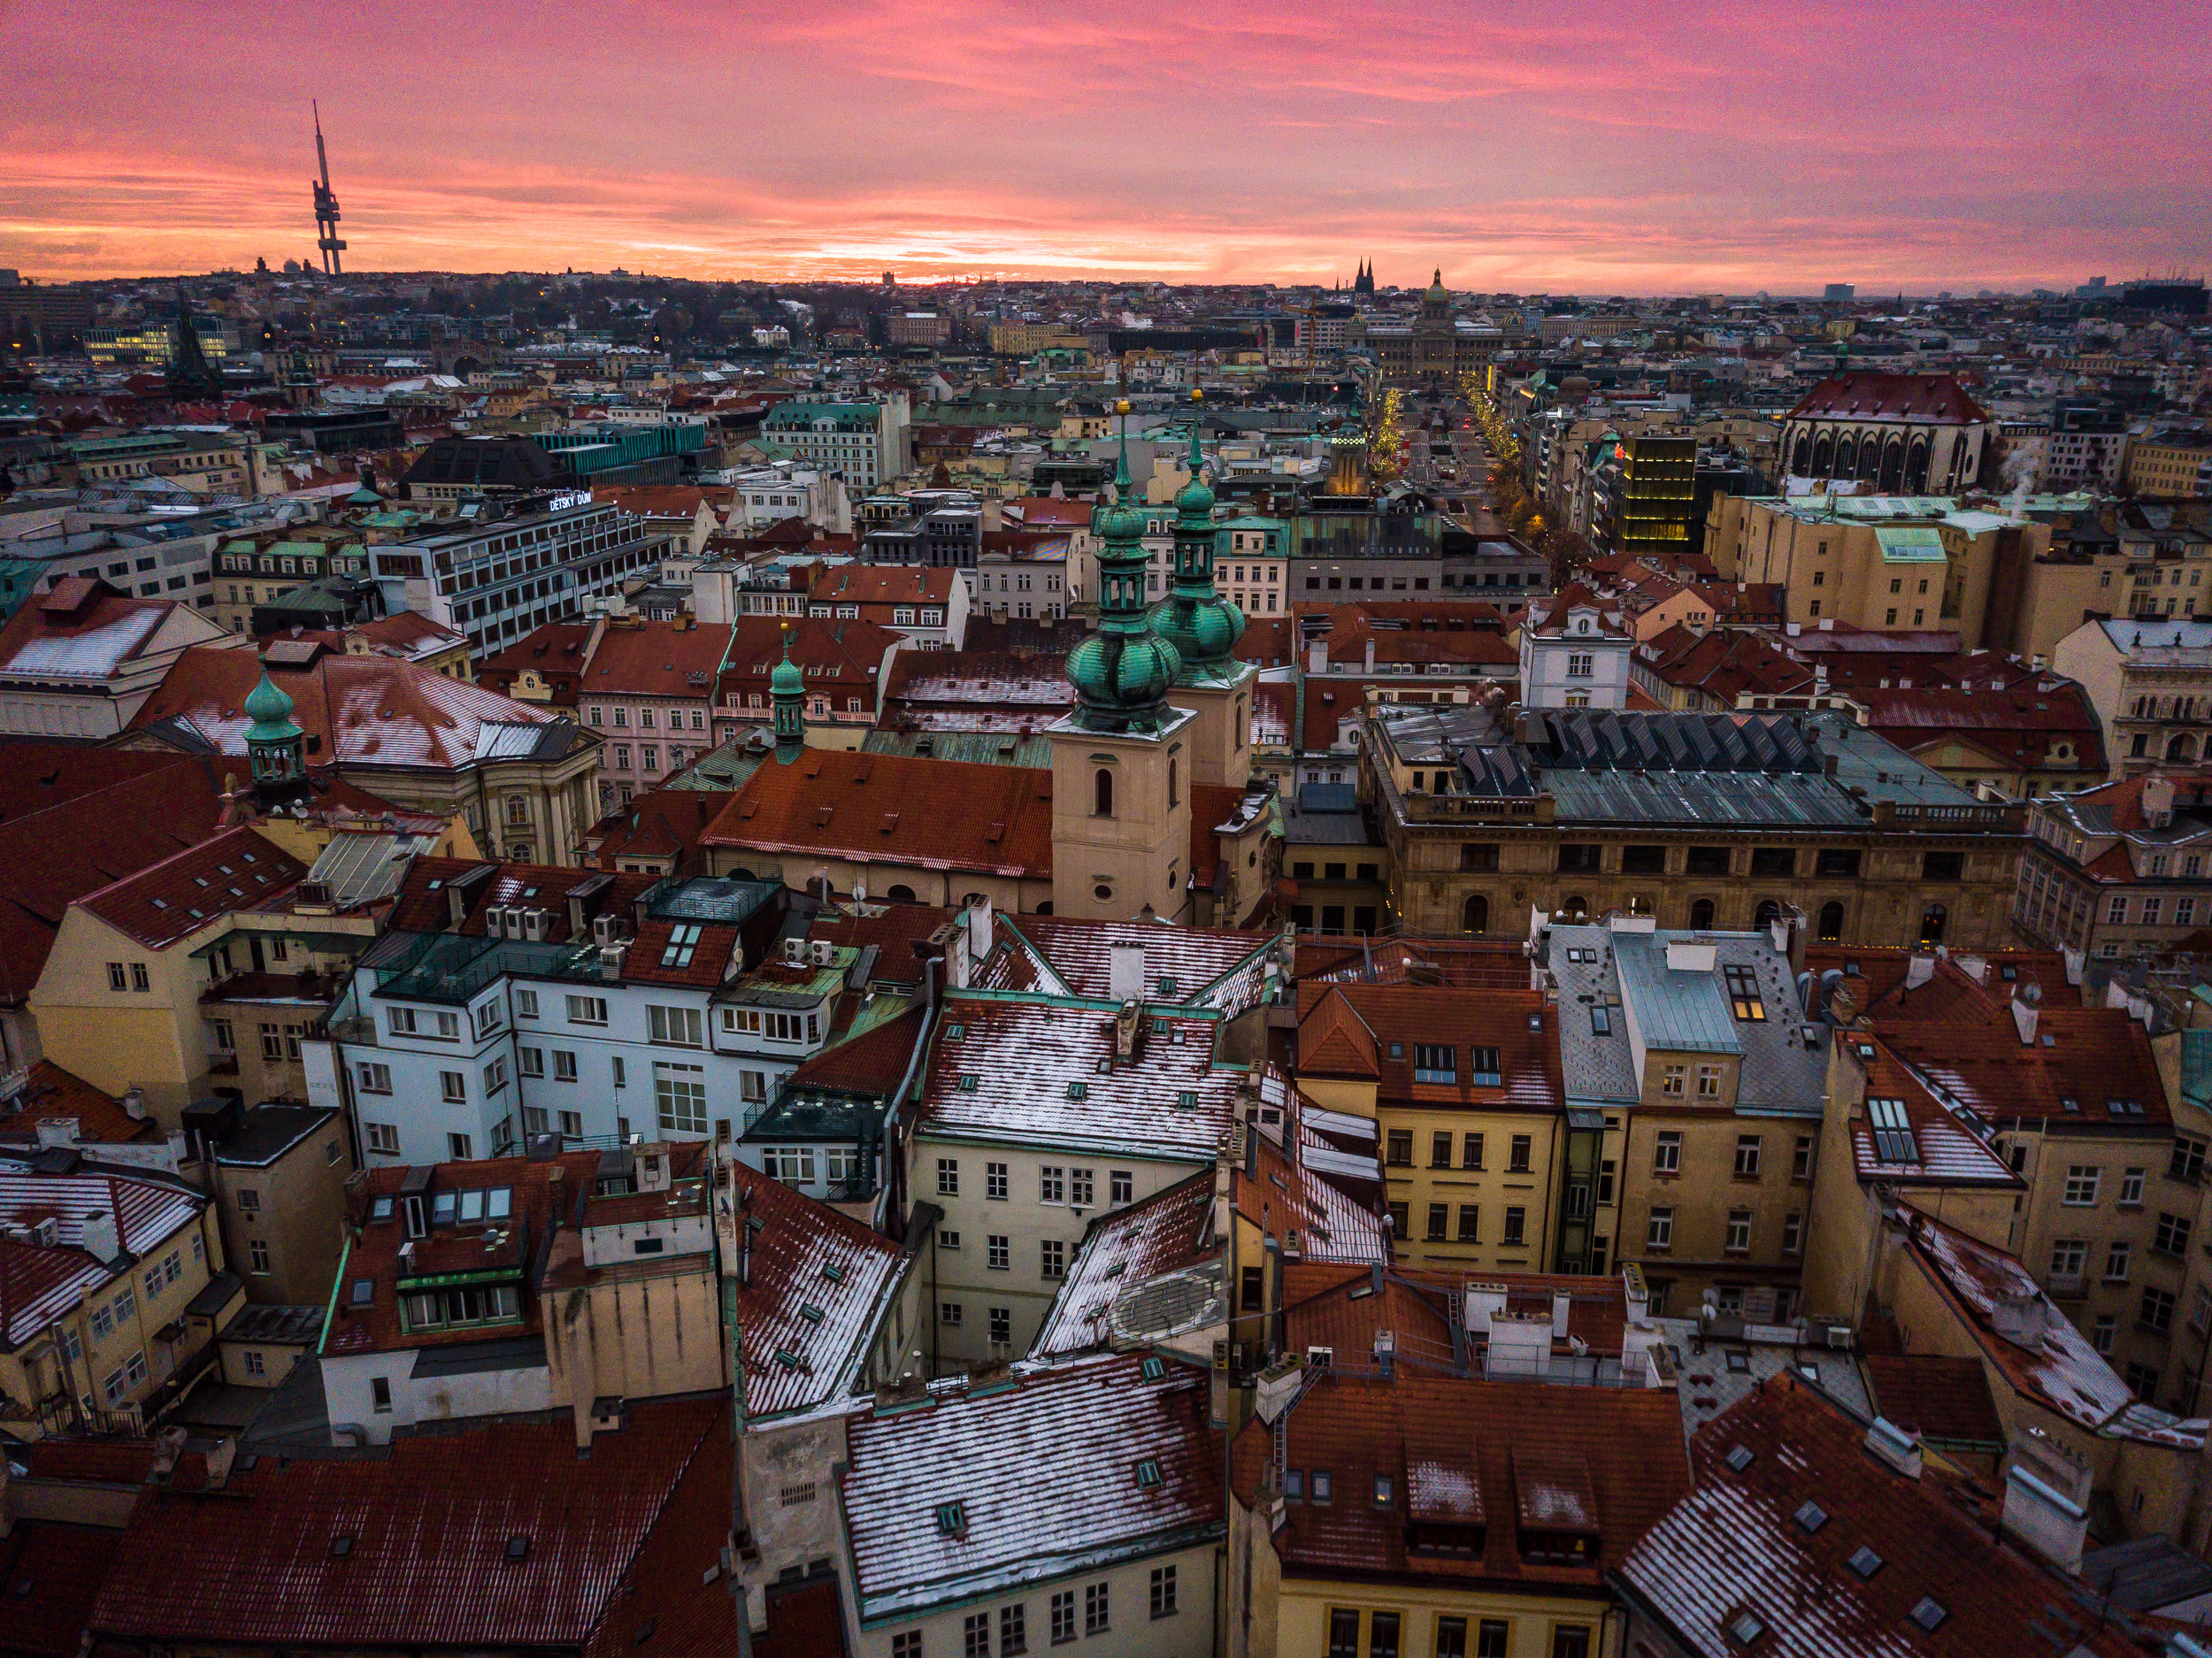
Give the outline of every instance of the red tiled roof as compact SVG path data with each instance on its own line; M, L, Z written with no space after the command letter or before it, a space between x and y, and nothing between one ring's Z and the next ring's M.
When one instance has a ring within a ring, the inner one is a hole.
M887 1097L895 1091L910 1065L924 1022L924 1009L918 1006L874 1025L858 1036L835 1044L810 1057L791 1074L785 1085L795 1089L813 1087Z
M50 679L106 679L124 670L142 655L179 605L172 601L125 597L96 579L68 577L56 583L49 593L24 604L0 631L0 674L18 674Z
M877 864L978 871L1034 879L1048 879L1052 866L1051 779L1033 769L810 748L789 764L768 761L755 771L703 839L705 845L839 857Z
M559 943L571 938L567 894L598 879L600 872L560 866L420 856L414 861L396 896L388 924L392 931L423 933L454 931L471 936L483 936L488 931L483 911L491 904L542 908L551 912L547 940ZM662 878L650 873L618 872L588 897L585 907L586 925L599 914L618 913L630 917L636 899ZM463 924L457 928L452 925L449 887L477 869L490 869L491 876L466 884Z
M616 869L621 857L677 857L680 869L684 855L701 847L705 833L727 801L728 791L710 789L662 789L649 792L617 809L595 826L594 833L603 835L596 856L601 869Z
M1852 371L1832 375L1820 381L1792 408L1784 419L1893 420L1939 421L1962 424L1984 423L1990 419L1952 374L1924 374Z
M2008 1438L1991 1397L1984 1365L1978 1359L1928 1354L1866 1355L1862 1361L1877 1410L1891 1424L1919 1433L1935 1445L1984 1449L2004 1445Z
M702 1456L729 1464L727 1405L717 1400L665 1400L634 1405L621 1430L595 1437L587 1457L577 1454L567 1418L396 1439L387 1455L342 1461L240 1455L223 1492L180 1495L151 1486L140 1499L89 1623L96 1639L218 1646L580 1647L608 1613L611 1598L692 1464ZM511 1559L511 1539L520 1538L526 1552Z
M1814 1387L1782 1373L1697 1431L1693 1448L1697 1484L1634 1547L1618 1574L1633 1600L1655 1611L1688 1651L1714 1655L1745 1651L1726 1631L1741 1612L1753 1611L1768 1630L1755 1649L1810 1658L2061 1652L2121 1658L2139 1649L2074 1604L2073 1585L1993 1538L1978 1493L1931 1461L1917 1481L1901 1477L1863 1448L1867 1429ZM1911 1620L1924 1597L1940 1606L1945 1616L1932 1633ZM1869 1577L1846 1564L1860 1548L1871 1548L1882 1564ZM1810 1501L1827 1517L1810 1532L1793 1517ZM1728 1460L1740 1449L1750 1455L1739 1469Z
M90 793L108 788L180 764L175 754L65 747L19 739L0 739L0 824L13 822L31 813L50 810Z
M106 1145L163 1139L161 1127L151 1118L133 1118L119 1101L51 1061L42 1060L32 1067L27 1082L18 1094L0 1105L0 1139L35 1139L40 1119L56 1117L75 1118L80 1140Z
M832 568L818 581L810 595L810 603L887 605L948 604L956 572L949 567L933 568L920 565L852 564Z
M1296 976L1305 983L1330 981L1438 985L1466 988L1526 989L1530 981L1529 964L1520 945L1514 941L1408 937L1369 940L1320 935L1302 937L1297 945Z
M510 693L515 679L527 669L556 688L554 702L572 709L584 664L584 650L594 625L588 622L555 622L543 625L514 643L480 661L475 671L478 682L503 694Z
M729 626L695 626L671 621L641 620L633 625L611 623L603 633L580 682L580 694L586 699L600 696L643 696L710 701L714 694L714 679L737 631Z
M868 711L876 709L877 676L885 655L905 642L904 636L863 618L837 619L812 618L782 619L766 616L748 616L738 621L717 690L726 709L731 694L761 695L759 717L766 718L770 675L783 658L784 628L790 628L790 659L801 668L808 693L830 695L834 711L842 712L845 700L858 695Z
M1345 982L1299 987L1302 1015L1299 1070L1313 1070L1305 1058L1307 1017L1336 998L1356 1013L1372 1046L1371 1060L1383 1098L1425 1106L1479 1105L1493 1109L1563 1109L1564 1098L1555 1010L1539 990L1495 988L1477 992L1419 985L1377 985ZM1417 1044L1451 1045L1456 1050L1454 1084L1417 1081L1413 1062ZM1496 1086L1475 1083L1470 1066L1470 1048L1496 1048L1502 1080Z
M874 979L903 985L919 985L923 973L920 947L939 928L960 913L953 909L928 905L871 902L864 906L830 909L818 912L810 928L809 938L863 950L872 944L879 950L871 972Z
M1302 1075L1378 1078L1380 1073L1378 1043L1374 1034L1339 986L1308 994L1308 986L1300 986L1300 1001L1302 1005L1298 1032L1297 1069Z
M123 1541L122 1533L100 1527L18 1518L10 1535L0 1540L0 1592L7 1609L0 1644L12 1658L73 1658L84 1649L83 1635L91 1612Z
M2034 1041L2024 1044L2011 1019L1979 1025L1947 1022L1876 1021L1883 1043L1950 1100L2000 1125L2046 1118L2054 1131L2070 1124L2134 1128L2153 1136L2170 1129L2170 1114L2147 1034L2124 1009L2053 1007L2047 1001L2039 1011Z
M1671 1390L1578 1388L1459 1378L1404 1371L1386 1384L1325 1373L1279 1424L1286 1468L1329 1473L1333 1487L1331 1502L1290 1501L1273 1541L1286 1572L1306 1577L1375 1574L1446 1582L1570 1585L1588 1591L1691 1486L1678 1396ZM1487 1520L1481 1555L1418 1555L1408 1547L1409 1493L1425 1503L1447 1490L1479 1505ZM1522 1556L1517 1515L1555 1531L1581 1529L1586 1516L1594 1547L1588 1563L1536 1563ZM1271 1450L1270 1428L1256 1419L1238 1434L1232 1450L1232 1479L1240 1500L1249 1506ZM1379 1477L1391 1482L1388 1505L1375 1501Z
M150 948L163 948L236 910L261 910L287 894L308 870L251 828L240 825L76 900L84 909Z

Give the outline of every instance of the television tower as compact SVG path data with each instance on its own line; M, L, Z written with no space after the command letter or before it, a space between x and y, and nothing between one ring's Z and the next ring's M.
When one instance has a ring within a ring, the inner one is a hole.
M319 233L318 246L323 256L325 274L334 276L342 272L340 256L348 244L336 234L341 209L331 188L324 137L320 128L319 105L311 101L315 121L315 138L320 176L319 180L311 180Z

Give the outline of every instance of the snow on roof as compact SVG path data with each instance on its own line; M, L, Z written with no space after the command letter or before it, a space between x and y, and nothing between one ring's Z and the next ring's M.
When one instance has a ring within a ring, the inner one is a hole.
M104 679L118 671L143 647L165 618L170 607L157 602L109 616L104 613L119 601L102 607L104 618L80 631L36 633L20 641L4 664L6 671L17 674Z
M81 1172L65 1176L34 1174L17 1163L0 1161L0 1219L28 1228L49 1217L57 1223L57 1243L50 1247L0 1237L0 1277L6 1287L0 1302L6 1317L0 1340L11 1351L35 1339L53 1318L111 1279L110 1270L84 1249L85 1221L97 1213L114 1216L119 1246L134 1255L156 1248L198 1215L204 1201L177 1185L123 1171Z
M851 1465L842 1485L863 1624L1110 1564L1199 1545L1221 1535L1223 1509L1217 1447L1208 1429L1207 1373L1172 1362L1156 1380L1145 1379L1143 1359L1132 1354L1083 1360L910 1404L887 1406L849 1424ZM1139 1462L1156 1465L1157 1483L1140 1484Z
M1233 1017L1258 1002L1263 985L1261 960L1276 941L1274 933L1188 927L1164 927L1153 923L1080 920L1028 915L1015 917L999 915L999 938L1035 957L1036 979L1024 978L1010 951L985 964L972 981L979 988L1026 988L1037 984L1058 993L1099 1001L1109 996L1113 948L1133 944L1141 947L1144 1002L1216 1009Z
M1109 1346L1114 1305L1122 1293L1161 1274L1217 1258L1218 1249L1205 1243L1213 1192L1210 1171L1202 1171L1130 1208L1100 1218L1089 1227L1031 1350L1032 1358L1062 1357Z
M1215 1063L1216 1018L1143 1015L1133 1059L1116 1060L1113 1012L1097 1007L1039 1001L987 1001L955 993L944 1001L917 1132L941 1136L1210 1163L1230 1125L1237 1095L1248 1083L1248 1072Z

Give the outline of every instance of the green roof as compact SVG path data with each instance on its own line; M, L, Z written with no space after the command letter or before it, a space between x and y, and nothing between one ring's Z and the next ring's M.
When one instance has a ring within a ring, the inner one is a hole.
M1946 557L1940 535L1932 528L1922 526L1898 526L1884 525L1875 526L1875 533L1885 562L1944 562Z

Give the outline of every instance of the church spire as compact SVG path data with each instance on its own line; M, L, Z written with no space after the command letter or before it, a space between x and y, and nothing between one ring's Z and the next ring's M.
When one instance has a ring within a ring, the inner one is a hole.
M1174 595L1153 606L1150 618L1156 633L1176 649L1182 664L1181 683L1217 677L1246 627L1241 611L1221 599L1214 587L1215 530L1211 516L1216 496L1204 482L1201 438L1202 391L1194 389L1188 468L1191 480L1176 496Z
M220 372L208 362L195 327L185 288L180 283L177 292L176 338L167 374L167 387L173 401L221 401L225 388Z
M778 764L789 764L798 758L805 748L803 702L805 692L802 670L791 660L791 625L786 622L781 628L783 657L770 677L775 754Z
M1133 497L1126 444L1129 402L1117 403L1121 426L1113 501L1094 511L1093 527L1100 539L1097 629L1068 653L1066 672L1079 696L1076 721L1091 731L1146 733L1156 730L1167 710L1166 694L1182 667L1174 646L1155 635L1146 610L1147 553L1142 542L1147 517Z

